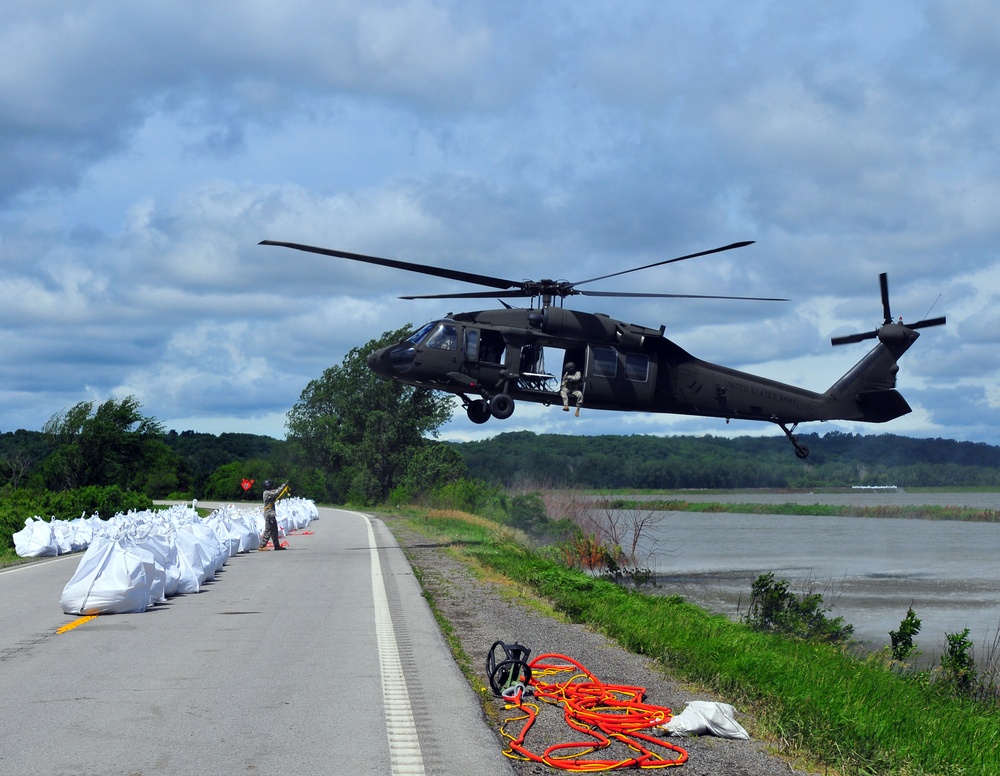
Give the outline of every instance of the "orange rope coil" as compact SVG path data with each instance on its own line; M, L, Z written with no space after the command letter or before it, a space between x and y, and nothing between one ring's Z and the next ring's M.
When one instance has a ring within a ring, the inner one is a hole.
M645 687L605 684L578 662L564 655L550 653L541 655L529 663L531 670L530 687L536 698L549 704L562 705L565 723L572 729L587 736L584 740L564 742L550 746L541 753L530 752L524 742L537 717L540 707L524 700L524 690L517 691L506 708L519 710L521 714L504 719L500 733L511 742L503 754L512 758L542 763L561 770L580 772L594 772L628 768L664 768L683 764L689 758L686 750L654 735L651 730L671 720L671 709L644 703ZM615 741L624 744L635 755L617 760L592 758L587 756L609 749ZM517 735L509 734L507 726L520 721L525 722ZM569 676L559 681L553 679L560 675Z

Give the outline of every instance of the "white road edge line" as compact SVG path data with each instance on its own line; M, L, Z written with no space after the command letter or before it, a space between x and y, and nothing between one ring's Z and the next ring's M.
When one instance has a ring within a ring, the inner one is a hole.
M371 561L371 571L375 621L391 766L393 776L423 776L425 772L423 760L397 645L381 568L376 540L371 521L368 516L360 515L366 520Z
M83 552L75 552L77 553L65 554L45 560L21 564L0 569L0 574L7 574L47 565L50 563L62 561L75 556L78 558L82 557Z

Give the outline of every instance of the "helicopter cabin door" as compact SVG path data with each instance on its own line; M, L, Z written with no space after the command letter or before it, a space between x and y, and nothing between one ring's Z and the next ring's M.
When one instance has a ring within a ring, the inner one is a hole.
M587 351L584 397L584 405L612 409L646 409L652 406L652 400L655 383L655 362L645 352L621 351L615 347L590 345Z
M462 371L476 380L482 385L492 388L501 383L501 373L504 369L506 344L499 332L489 329L481 329L477 327L465 327L465 344L464 361Z

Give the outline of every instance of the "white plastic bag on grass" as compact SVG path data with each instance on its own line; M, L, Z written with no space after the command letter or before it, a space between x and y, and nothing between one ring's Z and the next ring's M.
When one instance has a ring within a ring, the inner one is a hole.
M749 739L749 734L735 719L735 708L731 705L719 702L691 701L681 713L662 726L670 735L703 735L708 734L726 738L739 739Z

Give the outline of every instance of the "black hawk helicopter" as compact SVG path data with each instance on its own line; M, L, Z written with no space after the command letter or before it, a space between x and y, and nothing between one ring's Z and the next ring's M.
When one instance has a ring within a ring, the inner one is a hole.
M655 329L616 320L604 314L567 310L563 303L568 296L727 299L758 301L789 301L773 298L581 290L579 286L646 269L748 246L749 240L575 282L548 280L512 280L475 273L287 242L265 240L260 243L394 268L489 287L491 291L399 297L405 299L497 298L504 308L452 314L423 326L405 340L369 355L368 364L380 376L411 385L448 392L458 395L472 423L511 417L517 400L548 404L563 402L559 375L545 371L545 350L555 351L563 375L570 364L579 371L584 405L594 409L693 415L776 423L790 440L799 459L808 457L808 448L800 444L794 432L800 422L838 420L883 423L908 413L912 410L895 388L898 360L919 336L917 329L946 323L944 316L908 324L891 320L886 273L880 275L884 323L873 331L833 338L834 346L877 338L875 347L823 394L698 359L664 336L665 326ZM505 297L530 299L530 308L515 308L502 301Z

